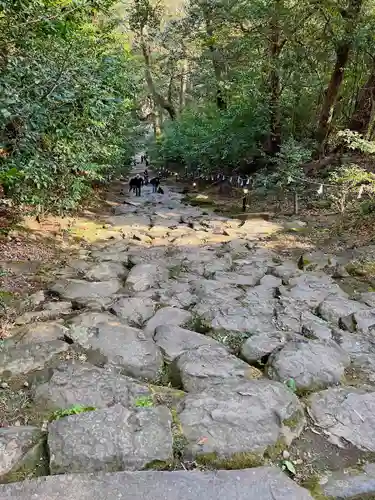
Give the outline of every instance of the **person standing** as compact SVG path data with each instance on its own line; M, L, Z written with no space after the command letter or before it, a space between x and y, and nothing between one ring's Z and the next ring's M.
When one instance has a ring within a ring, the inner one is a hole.
M150 184L152 185L152 192L155 193L156 193L160 184L160 180L159 177L155 177L150 180Z

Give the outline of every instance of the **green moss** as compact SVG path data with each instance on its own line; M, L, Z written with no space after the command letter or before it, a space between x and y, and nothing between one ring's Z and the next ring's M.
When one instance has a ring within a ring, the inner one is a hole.
M186 323L185 328L202 334L206 334L210 331L210 327L209 323L199 316L195 315L191 320Z
M184 455L185 451L188 441L183 432L182 426L177 412L176 408L171 408L172 421L172 425L173 447L173 455L176 460L181 460Z
M169 386L170 384L170 372L168 364L164 363L160 370L159 371L157 377L155 381L156 385L163 386Z
M303 481L301 485L303 487L310 491L311 495L317 500L335 500L331 497L327 496L324 494L320 484L320 477L317 475L313 475Z
M46 439L44 438L36 442L32 448L31 447L23 458L22 465L18 468L13 470L1 478L0 483L11 483L48 475L50 474L49 467L49 455L48 455Z
M251 468L260 466L264 464L264 460L262 456L258 454L246 452L242 452L236 453L228 457L219 457L216 452L210 453L202 454L196 457L196 462L203 466L216 469L220 469L233 470Z
M281 455L283 451L287 448L284 437L280 437L274 444L267 447L264 453L264 456L269 459L274 460Z
M175 463L173 460L169 461L155 460L146 465L144 469L147 470L165 471L172 470L175 468Z
M303 411L301 410L296 410L294 414L290 417L286 419L283 420L283 425L291 429L292 430L294 430L298 428L304 416Z

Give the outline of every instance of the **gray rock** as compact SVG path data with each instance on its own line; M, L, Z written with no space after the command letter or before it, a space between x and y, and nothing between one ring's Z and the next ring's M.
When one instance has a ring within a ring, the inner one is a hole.
M187 350L204 345L222 347L222 345L214 339L198 333L175 326L166 325L156 327L154 338L155 342L162 351L165 361L170 362Z
M283 382L291 378L295 380L296 385L298 389L307 390L315 390L339 383L343 377L345 368L349 366L350 362L349 356L338 345L333 342L324 342L316 340L308 341L296 341L287 343L282 349L271 356L267 364L267 372L270 378Z
M48 444L50 455L50 468L52 474L59 474L71 472L96 472L100 471L109 472L123 470L134 470L141 469L155 461L168 461L173 459L171 424L172 420L169 410L165 407L154 407L139 409L132 411L120 405L115 405L110 408L84 412L78 415L69 416L53 422L49 425Z
M43 342L57 340L63 340L68 330L65 326L59 322L36 322L16 329L15 336L11 339L15 342L21 344L26 344L38 342Z
M126 289L130 292L135 294L156 286L162 282L167 281L168 277L168 270L160 265L151 263L149 264L138 264L132 268L126 280Z
M63 299L75 301L84 304L89 302L90 300L111 298L110 297L114 294L122 287L121 282L117 280L104 281L98 282L91 282L75 279L68 279L64 280L60 280L50 287L49 290L57 294Z
M150 394L149 388L128 377L113 373L107 370L96 367L89 364L81 364L67 363L56 368L51 379L47 382L36 387L33 399L39 407L48 408L52 410L65 409L78 405L87 407L104 408L118 403L125 407L132 407L139 398Z
M284 346L289 339L289 337L283 332L268 332L261 334L256 334L247 339L242 346L241 351L241 357L250 363L260 361L263 357Z
M131 234L135 231L147 231L151 223L149 216L138 214L128 214L126 215L121 215L113 216L108 218L108 222L116 228L122 229L123 234Z
M287 261L280 264L282 265L274 266L272 268L272 274L277 277L282 279L284 283L287 283L290 279L294 277L302 274L302 273L298 268L295 262L291 261Z
M222 283L238 286L255 286L264 275L263 273L257 273L255 269L253 274L247 274L232 272L215 272L214 279Z
M70 339L86 351L90 359L94 360L98 364L107 363L112 366L120 369L123 374L146 379L155 380L163 363L161 352L151 338L146 338L142 331L124 324L111 314L101 313L82 313L71 322L69 335Z
M375 330L375 308L371 309L358 311L353 314L354 321L353 322L355 326L355 331L366 334L374 334Z
M69 347L67 343L57 340L53 341L48 341L14 346L6 343L0 351L0 379L15 381L32 376L32 378L43 377L43 372L48 368L55 366L60 363L60 355L68 351Z
M308 400L310 414L314 420L316 425L324 430L324 432L330 436L331 441L340 446L344 447L346 442L350 443L361 450L375 452L375 392L369 392L364 389L352 387L341 387L339 388L331 388L311 395Z
M123 320L131 326L142 327L146 321L154 315L156 304L153 300L141 297L123 297L116 301L110 308L111 312Z
M39 311L35 311L27 312L16 318L15 323L17 325L23 325L34 322L39 321L45 321L57 319L63 316L68 315L72 313L72 306L71 302L61 301L56 302L48 302L43 305L43 309Z
M171 379L176 387L180 386L189 392L200 392L210 387L222 384L233 379L238 381L259 378L262 374L259 370L249 365L235 356L228 353L228 352L223 346L217 347L204 345L197 348L186 351L176 358L170 366Z
M372 308L375 308L375 292L365 292L360 295L360 301Z
M149 336L154 334L157 327L162 325L179 326L183 326L187 325L192 318L192 314L185 310L173 307L161 307L156 313L147 323L144 329L145 334Z
M120 263L116 262L108 262L104 261L97 264L87 270L84 274L85 279L92 281L108 281L120 278L120 279L125 278L129 271Z
M162 288L154 291L159 303L167 305L172 307L183 308L188 308L197 302L197 297L191 293L189 288L189 284L185 282L181 282L171 279L165 284L161 284Z
M218 457L230 457L238 453L249 453L262 456L268 447L272 448L281 439L290 444L293 439L298 436L304 427L305 421L303 409L296 396L292 393L282 384L264 380L243 381L214 387L199 394L191 394L186 397L183 404L183 410L179 415L183 433L188 440L187 449L188 455L192 458L214 452Z
M11 427L0 429L0 481L5 482L13 480L12 475L22 469L22 476L24 477L37 475L38 469L44 456L44 448L46 436L41 430L35 427L27 426Z
M340 500L348 499L349 500L359 500L373 498L375 495L375 464L370 463L363 466L362 470L356 470L336 471L329 477L328 481L321 485L322 490L325 495L330 498Z
M303 274L289 280L289 287L287 288L280 287L280 290L283 295L290 297L305 303L308 307L315 308L330 295L337 295L341 297L347 298L348 296L334 281L333 279L323 273L317 274Z
M222 304L224 300L234 300L244 295L241 289L228 285L226 286L215 280L201 279L199 280L194 280L191 282L192 288L192 292L200 299L206 301L213 300L218 302Z
M321 317L327 321L337 326L341 326L341 319L354 313L355 313L369 309L365 305L353 300L347 299L343 297L337 296L330 296L325 299L318 307L318 311Z
M146 500L152 498L152 500L195 500L199 498L210 500L314 500L309 492L298 485L277 467L260 467L251 469L228 471L224 470L203 472L197 471L183 471L161 472L156 471L138 472L123 472L101 475L90 475L86 474L53 476L34 481L30 481L0 486L0 500L29 500L34 497L40 500L97 500L121 498L121 500Z
M113 244L109 247L104 249L92 251L91 253L91 257L100 262L114 262L120 264L124 266L128 265L129 261L127 251L126 249L120 249L122 248L116 249Z

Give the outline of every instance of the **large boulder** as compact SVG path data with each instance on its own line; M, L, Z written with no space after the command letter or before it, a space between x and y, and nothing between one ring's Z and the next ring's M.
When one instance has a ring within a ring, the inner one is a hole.
M174 360L170 367L170 374L175 386L182 386L185 391L192 392L200 392L210 387L222 384L233 379L239 381L255 378L259 378L262 374L259 370L249 365L235 356L228 353L228 352L223 346L211 346L204 345L184 352Z
M24 344L57 340L64 340L65 335L69 330L60 322L56 321L54 322L35 322L16 329L12 338L15 343Z
M0 351L0 379L9 381L14 384L18 385L29 380L33 381L42 380L47 377L50 369L61 363L60 356L67 352L69 348L67 343L57 340L26 344L21 344L16 346L6 343Z
M129 273L128 277L127 277L125 286L127 291L134 294L145 291L150 288L156 287L160 283L168 280L168 270L162 266L158 263L154 264L150 263L148 264L138 264L133 267Z
M158 326L164 325L177 326L183 326L187 325L193 316L190 312L185 310L173 307L161 307L156 313L146 324L144 331L147 336L152 336Z
M18 477L16 473L22 472L21 478L36 476L44 474L43 465L45 442L46 438L45 433L36 427L26 426L2 428L0 430L0 482L16 481Z
M304 303L309 307L314 309L329 296L334 295L347 298L348 296L332 278L331 278L322 272L315 274L302 274L290 279L288 287L280 287L281 294L295 299Z
M314 500L307 490L299 486L277 467L259 467L250 469L229 471L225 470L200 472L201 471L181 471L161 472L157 471L137 472L121 472L102 475L80 474L51 476L43 479L0 486L0 500L29 500L34 497L40 500L52 500L63 498L67 500L99 500L117 498L124 500L130 500L147 498L169 500L195 500L199 498L210 500Z
M375 452L375 392L369 390L352 387L341 387L339 388L331 388L311 395L308 400L309 412L315 423L319 427L323 429L325 434L329 435L331 440L342 447L347 442L364 451Z
M104 261L99 263L98 263L86 270L84 274L85 279L92 281L108 281L119 278L121 279L127 277L128 271L121 263L109 261Z
M222 347L221 344L212 338L193 331L181 328L177 326L165 325L156 327L154 338L156 343L161 350L163 354L165 361L170 362L172 361L185 351L204 345Z
M152 299L144 297L121 297L111 306L110 311L122 320L132 326L141 328L147 320L151 318L155 313L156 303Z
M269 359L267 365L267 373L270 378L284 382L290 379L294 379L296 386L299 390L318 390L339 383L342 379L345 368L349 366L350 362L349 356L338 345L333 342L324 342L316 340L308 341L295 341L287 343L283 348L272 355Z
M52 474L107 471L134 470L141 469L156 461L169 461L173 459L172 438L171 426L172 420L170 412L166 407L142 408L132 411L120 405L115 405L110 408L84 412L80 414L69 416L53 422L49 425L48 442L50 457L50 469Z
M250 363L261 361L263 357L270 355L274 351L281 348L288 342L289 338L285 332L273 331L275 332L266 332L262 334L255 334L248 338L243 344L241 348L241 357Z
M66 280L61 280L50 286L49 290L63 299L77 302L83 305L85 305L93 300L99 300L108 299L118 291L119 291L122 286L121 281L114 279L107 281L94 281L90 282L77 279L64 279Z
M375 497L375 463L367 463L362 466L361 469L356 469L341 471L336 471L328 477L328 481L322 481L321 487L322 493L328 497L328 498L348 500L353 500L370 499Z
M150 394L149 388L133 379L104 369L93 366L89 364L66 363L57 367L49 381L36 387L33 398L38 407L51 410L66 409L76 405L87 407L104 408L118 403L125 407L132 407L139 399Z
M229 459L237 454L242 453L262 457L267 449L272 456L272 447L282 442L287 445L300 434L305 424L304 410L297 397L282 384L263 379L261 380L243 381L212 387L201 393L188 395L183 402L183 409L179 416L183 433L187 440L187 448L186 453L192 458L208 455Z
M141 330L129 326L121 322L114 315L103 313L83 313L72 320L68 335L72 342L78 345L85 350L89 358L97 364L107 364L119 368L123 374L150 380L156 379L163 364L163 359L160 351L152 339L145 336Z
M319 306L318 312L322 318L336 326L342 326L342 318L344 318L358 312L368 310L368 307L361 303L357 301L352 300L339 296L336 295L327 297Z

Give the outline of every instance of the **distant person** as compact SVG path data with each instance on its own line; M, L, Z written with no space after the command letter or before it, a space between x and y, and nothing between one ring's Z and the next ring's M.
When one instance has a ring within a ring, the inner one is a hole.
M150 180L150 184L152 185L152 192L155 193L157 192L160 184L160 181L159 177L155 177Z
M139 174L138 174L130 180L129 185L129 191L135 191L135 193L137 197L141 196L141 188L143 184L143 180Z
M144 172L143 176L144 178L144 184L147 185L148 185L149 181L149 176L147 168Z
M146 156L144 157L146 166L147 168L149 165L149 161L147 157Z
M159 194L164 194L164 191L161 186L159 186L157 192Z

